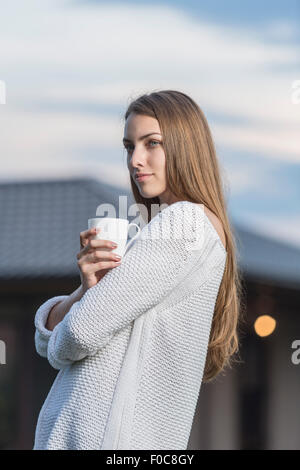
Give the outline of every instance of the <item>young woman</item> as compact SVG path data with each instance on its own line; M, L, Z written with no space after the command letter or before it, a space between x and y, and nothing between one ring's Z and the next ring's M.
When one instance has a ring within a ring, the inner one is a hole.
M69 296L57 296L46 301L37 311L35 317L35 341L37 352L59 371L39 415L35 436L34 449L186 449L191 429L201 383L211 381L228 365L239 348L238 321L241 317L241 280L236 261L234 238L227 215L216 154L208 124L199 106L187 95L179 91L166 90L143 95L131 103L125 114L124 143L133 194L136 202L148 208L146 224L117 265L109 241L92 239L93 230L80 233L81 249L77 256L82 286ZM154 216L152 208L158 206L164 208Z

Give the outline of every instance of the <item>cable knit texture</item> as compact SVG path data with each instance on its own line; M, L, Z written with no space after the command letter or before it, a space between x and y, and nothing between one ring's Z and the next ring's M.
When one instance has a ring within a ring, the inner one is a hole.
M40 411L35 432L34 449L101 449L185 450L187 446L203 375L214 308L226 261L226 252L217 232L205 213L202 205L180 200L164 208L144 227L124 255L120 266L110 270L98 284L88 290L80 301L74 303L62 321L50 332L45 326L51 307L68 296L55 296L40 306L35 315L35 345L37 353L48 360L51 366L59 371Z

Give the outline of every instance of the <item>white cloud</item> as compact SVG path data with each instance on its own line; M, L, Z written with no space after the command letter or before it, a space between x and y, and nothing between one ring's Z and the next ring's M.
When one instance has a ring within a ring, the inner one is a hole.
M211 124L218 147L230 146L234 149L257 151L271 158L300 163L300 134L298 130L300 107L291 103L291 83L298 77L289 72L288 66L297 63L300 47L291 44L275 45L263 41L250 32L199 21L172 7L128 5L124 2L117 5L83 5L77 8L63 1L52 0L17 2L12 0L1 4L0 33L1 48L0 53L1 72L7 83L7 104L1 110L1 131L0 152L3 177L13 176L22 168L29 173L57 172L58 176L71 164L69 175L78 171L94 174L94 166L82 156L82 162L72 157L75 147L104 146L115 150L116 160L121 155L122 115L131 99L141 93L163 88L179 89L191 95L203 109L238 119L244 118L246 123L234 125L215 120ZM46 102L110 104L120 106L120 112L113 118L107 115L92 115L70 112L44 112L29 106ZM104 167L108 162L103 159L100 164Z
M117 185L126 186L126 177L128 172L123 155L121 143L123 131L118 118L97 115L91 116L62 113L52 114L17 112L8 108L0 123L2 136L0 141L2 171L1 178L6 180L10 174L14 178L25 178L49 176L78 176L87 175L106 179ZM99 158L89 159L89 148L99 148ZM116 155L113 160L105 155L105 148ZM82 150L82 157L78 156L78 148Z
M15 17L15 8L2 14L1 36L3 42L7 38L6 46L1 51L2 60L9 59L17 54L20 62L28 65L28 61L37 61L48 64L65 65L72 67L88 66L97 69L104 65L119 71L123 65L133 66L137 69L150 58L160 65L175 66L179 63L191 67L199 62L212 67L227 66L251 67L269 64L275 65L296 63L299 47L292 45L279 45L265 44L261 41L243 34L244 30L206 23L196 20L173 7L163 6L129 5L125 3L114 5L100 5L96 8L91 5L77 7L60 8L65 3L33 2L26 1L26 5L31 3L35 7L24 12L24 18L18 10L19 21L16 28L10 20Z
M281 160L284 159L291 162L300 163L300 138L299 125L291 127L285 126L273 126L273 129L268 126L263 127L258 124L246 126L232 125L219 125L215 124L211 126L214 131L216 141L225 146L229 146L233 149L242 151L246 149L249 151L258 152L269 158Z
M299 25L297 21L289 21L283 19L279 20L274 20L270 22L266 26L264 30L265 34L271 38L279 40L292 40L296 38L299 34Z
M263 184L264 174L262 173L258 175L256 169L248 164L249 162L242 161L239 165L237 163L223 168L224 172L222 176L222 180L226 182L226 189L230 193L226 196L230 199L243 193L244 194L248 191L260 190Z
M247 213L247 219L243 219L242 214L239 218L239 220L244 222L246 226L254 232L276 240L291 244L300 249L300 218L298 214L294 215L287 214L277 216L273 214L255 214Z

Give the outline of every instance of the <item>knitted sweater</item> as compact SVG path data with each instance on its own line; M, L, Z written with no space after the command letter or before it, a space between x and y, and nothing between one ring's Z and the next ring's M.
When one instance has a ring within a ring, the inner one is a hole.
M225 266L227 253L214 227L205 213L203 205L185 201L180 201L167 206L147 224L124 254L121 265L111 270L78 301L74 303L61 322L50 332L45 326L50 309L57 303L67 297L63 295L51 298L41 305L35 315L35 346L38 354L48 359L51 366L59 371L40 411L35 432L34 449L76 449L183 450L187 447L204 370L214 308Z

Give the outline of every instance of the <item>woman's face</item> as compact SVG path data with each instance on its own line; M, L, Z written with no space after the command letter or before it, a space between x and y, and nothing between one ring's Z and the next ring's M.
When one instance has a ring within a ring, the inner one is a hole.
M175 202L174 196L167 188L167 184L165 170L165 155L163 147L162 137L158 121L154 118L147 116L130 113L126 121L123 142L127 152L127 165L130 173L138 188L141 195L146 198L159 197L160 203L165 203L169 204ZM136 180L136 175L144 173L151 175L141 180Z

